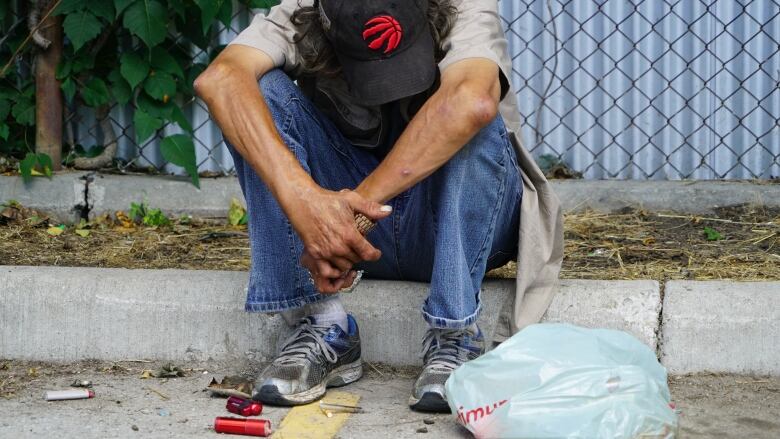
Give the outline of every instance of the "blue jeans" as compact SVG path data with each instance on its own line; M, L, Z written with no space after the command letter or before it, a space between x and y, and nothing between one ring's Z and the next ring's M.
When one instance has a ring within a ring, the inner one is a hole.
M449 161L429 177L388 202L393 208L393 215L381 221L368 236L369 241L383 253L379 261L359 264L366 277L430 282L430 293L422 308L423 317L434 328L464 328L475 322L480 309L480 286L486 271L502 265L515 256L522 189L515 153L501 118L497 118L483 129ZM251 251L251 263L246 311L273 312L296 308L323 298L311 282L309 272L298 262L303 249L302 242L267 187L250 166L232 147L228 145L247 205ZM369 151L353 146L282 71L274 70L263 76L259 84L282 139L318 184L330 190L353 189L378 166L380 160Z

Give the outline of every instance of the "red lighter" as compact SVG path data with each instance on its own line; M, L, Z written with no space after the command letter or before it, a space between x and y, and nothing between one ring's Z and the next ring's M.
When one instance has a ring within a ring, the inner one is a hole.
M243 416L256 416L262 413L263 405L259 402L245 399L233 396L228 398L226 405L226 409L230 412Z
M218 433L236 434L241 435L267 437L271 435L272 431L270 421L261 419L245 419L225 417L216 417L214 425L214 430Z

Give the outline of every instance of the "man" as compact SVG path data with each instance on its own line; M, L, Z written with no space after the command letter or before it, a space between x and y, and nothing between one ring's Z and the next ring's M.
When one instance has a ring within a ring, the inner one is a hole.
M321 398L327 387L348 384L362 375L358 326L334 293L354 285L363 270L368 277L431 282L430 293L421 310L429 328L423 342L424 368L411 393L410 407L427 411L449 411L443 385L455 367L484 353L485 341L476 321L480 308L480 287L485 272L519 256L517 294L503 309L494 341L501 341L524 326L538 321L550 303L562 257L562 228L558 202L535 163L518 142L519 117L509 79L511 72L495 0L320 0L284 0L266 16L257 16L196 81L196 89L209 107L230 148L248 208L252 259L246 307L247 311L280 312L292 329L275 360L257 377L254 398L270 404L295 405ZM361 234L376 221L376 226L367 236Z

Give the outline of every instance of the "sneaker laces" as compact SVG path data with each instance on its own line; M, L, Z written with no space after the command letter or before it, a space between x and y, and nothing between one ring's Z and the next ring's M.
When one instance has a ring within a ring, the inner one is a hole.
M329 363L336 363L338 359L337 353L333 347L324 340L323 335L330 331L330 326L319 325L313 324L309 318L305 318L283 343L282 348L275 362L282 365L295 364L304 364L306 359L315 360L319 357L324 357Z
M471 351L459 344L466 332L464 329L438 329L430 328L427 332L423 340L423 358L426 369L432 369L444 372L450 372L468 360L468 355Z

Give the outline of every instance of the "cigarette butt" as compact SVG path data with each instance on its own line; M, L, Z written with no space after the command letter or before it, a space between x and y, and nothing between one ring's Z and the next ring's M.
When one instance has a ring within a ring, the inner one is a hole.
M68 400L83 399L87 399L92 398L96 395L92 390L86 389L70 389L68 390L46 391L43 398L47 401Z

